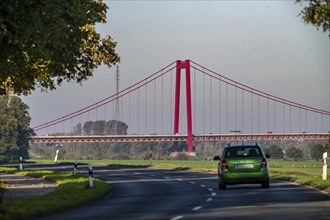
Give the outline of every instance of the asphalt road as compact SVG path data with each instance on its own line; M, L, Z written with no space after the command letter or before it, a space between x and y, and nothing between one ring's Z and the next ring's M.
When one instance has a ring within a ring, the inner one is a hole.
M94 176L112 184L114 188L113 194L95 202L70 210L50 216L44 217L40 219L93 219L166 219L170 220L187 219L281 219L330 219L330 196L317 190L283 181L270 181L270 189L262 189L259 184L228 186L226 190L218 190L217 185L217 176L213 174L142 168L130 168L96 167L94 171ZM28 168L47 169L67 172L72 170L72 166L50 165L38 165L30 164ZM80 173L87 173L87 166L79 166Z

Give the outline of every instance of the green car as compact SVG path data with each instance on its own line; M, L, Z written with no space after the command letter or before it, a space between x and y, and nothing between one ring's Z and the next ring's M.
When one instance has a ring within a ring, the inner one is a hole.
M218 177L219 175L218 183L219 189L225 189L227 185L232 184L257 183L261 184L261 188L269 188L269 167L266 158L270 158L269 154L264 154L261 148L258 144L252 145L241 144L239 145L226 145L224 149L221 157L217 156L214 157L214 160L219 160L218 171Z

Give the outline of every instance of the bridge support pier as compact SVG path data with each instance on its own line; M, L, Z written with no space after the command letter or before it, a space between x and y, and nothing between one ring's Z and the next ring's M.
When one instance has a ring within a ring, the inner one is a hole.
M176 63L176 77L175 98L175 105L174 126L174 134L178 134L179 132L179 125L180 103L180 95L181 73L181 69L185 69L186 77L186 97L187 119L187 136L188 152L193 152L192 139L192 117L191 96L191 88L190 67L190 60L187 60L183 61L177 60Z

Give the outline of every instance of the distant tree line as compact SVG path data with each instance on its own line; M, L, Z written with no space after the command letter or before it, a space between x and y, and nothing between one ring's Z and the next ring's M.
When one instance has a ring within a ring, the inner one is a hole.
M134 143L123 143L117 142L119 143L64 143L60 145L33 144L31 147L30 154L32 158L37 158L54 159L56 149L60 149L60 159L129 159L149 159L151 154L153 159L169 159L170 154L176 150L180 152L185 151L188 145L184 142L179 142L176 145L172 142L156 142Z
M97 121L88 121L83 124L79 123L73 128L73 134L76 135L127 135L127 133L128 125L125 123L121 121L115 120L107 121L103 120L99 120Z
M272 158L277 159L291 159L295 160L306 159L313 159L317 161L321 159L322 159L323 154L326 150L324 146L320 144L315 144L311 147L308 150L308 155L304 155L303 149L300 148L296 146L291 146L285 149L273 144L273 145L270 146L264 149L265 152L271 155Z
M124 122L117 120L113 120L107 121L103 120L100 120L96 121L88 121L83 124L79 123L73 127L72 131L70 134L66 133L53 133L49 135L127 135L128 125Z
M153 159L174 159L171 155L172 152L183 152L187 151L187 142L147 142L145 143L65 143L60 147L55 145L35 144L31 145L30 156L33 158L47 158L51 159L54 157L56 149L60 149L60 157L63 159L148 159L151 154ZM299 142L286 140L288 141L262 141L258 142L266 153L270 153L271 159L280 160L305 160L307 159L320 160L325 149L324 146L327 142L323 141L319 142L314 140ZM192 158L183 156L182 154L178 154L178 159L188 159L211 160L216 155L220 155L227 142L223 141L214 141L210 142L194 142L194 152L196 153L197 157Z

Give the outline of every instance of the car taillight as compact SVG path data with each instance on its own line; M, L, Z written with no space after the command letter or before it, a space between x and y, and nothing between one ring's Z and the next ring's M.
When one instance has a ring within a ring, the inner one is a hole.
M265 158L263 158L261 162L261 166L262 168L266 168L267 166L267 162Z
M221 163L221 168L224 169L228 169L228 166L225 160L222 160Z

